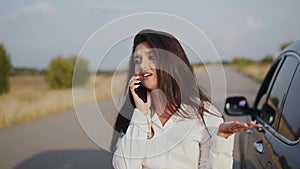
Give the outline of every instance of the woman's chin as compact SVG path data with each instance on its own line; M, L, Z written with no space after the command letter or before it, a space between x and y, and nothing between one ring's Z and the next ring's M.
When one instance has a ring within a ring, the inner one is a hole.
M144 83L146 82L142 83L144 87L148 89L149 90L153 90L157 89L157 85L153 85L152 83L148 84L150 83Z
M148 86L144 85L145 88L151 91L154 90L153 88Z

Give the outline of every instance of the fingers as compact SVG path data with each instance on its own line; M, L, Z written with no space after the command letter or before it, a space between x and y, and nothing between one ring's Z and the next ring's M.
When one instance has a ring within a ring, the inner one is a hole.
M257 124L256 121L251 121L247 122L247 124L251 129L256 128L262 127L262 125L261 124Z
M248 129L249 128L248 124L245 123L235 122L230 126L229 131L232 133L242 132Z
M230 128L231 132L235 133L238 132L242 132L250 129L262 127L262 125L260 124L256 124L256 121L250 121L246 123L235 122L232 124Z
M139 87L141 82L140 79L140 77L138 76L132 76L132 77L129 82L129 86L131 91L133 92L135 88Z
M262 125L260 124L256 124L256 121L250 121L246 123L235 121L228 121L230 122L225 122L223 123L219 126L218 135L225 138L229 137L231 134L236 133L243 132L250 129L262 127Z
M134 105L135 103L135 108L136 108L143 113L146 114L148 113L150 108L151 104L150 92L147 91L147 101L146 103L140 98L138 94L140 92L136 92L135 89L139 87L141 84L140 76L132 76L130 80L129 81L129 88L131 93L133 97Z

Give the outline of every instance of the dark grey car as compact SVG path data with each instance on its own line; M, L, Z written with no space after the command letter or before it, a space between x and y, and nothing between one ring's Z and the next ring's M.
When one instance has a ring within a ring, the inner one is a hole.
M294 43L284 50L274 62L266 76L258 92L254 103L252 107L249 107L247 101L243 96L237 97L231 97L227 98L224 109L227 114L232 116L237 115L248 115L254 120L263 125L263 127L258 129L249 130L241 135L240 146L241 158L240 168L245 169L260 169L264 168L271 169L300 169L300 100L300 41Z

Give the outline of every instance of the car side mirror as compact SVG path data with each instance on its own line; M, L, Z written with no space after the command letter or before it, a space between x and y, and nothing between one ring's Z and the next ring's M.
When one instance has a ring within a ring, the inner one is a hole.
M231 116L237 116L246 115L250 114L250 109L248 105L247 99L244 97L240 96L238 97L228 97L226 100L224 109L225 113Z

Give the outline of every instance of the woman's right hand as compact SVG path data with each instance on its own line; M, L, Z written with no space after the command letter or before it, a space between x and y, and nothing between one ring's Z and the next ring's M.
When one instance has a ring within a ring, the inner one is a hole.
M147 91L147 101L145 104L144 102L136 93L134 90L139 87L141 82L140 80L140 76L135 75L134 77L133 75L129 82L129 86L131 94L132 94L135 105L138 110L142 112L146 115L149 111L151 104L151 100L150 93L151 92Z
M224 122L220 124L217 135L218 135L224 138L228 138L230 136L235 133L243 132L250 129L259 128L263 126L261 124L257 124L256 121L250 121L246 123L242 122L234 121L230 121L228 122Z

